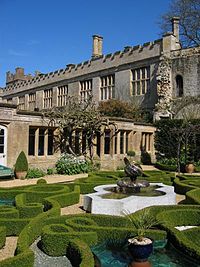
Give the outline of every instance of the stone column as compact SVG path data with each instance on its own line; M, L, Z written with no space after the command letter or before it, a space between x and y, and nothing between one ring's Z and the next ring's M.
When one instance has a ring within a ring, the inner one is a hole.
M29 94L25 94L25 102L24 107L25 105L25 110L29 110Z
M52 90L52 107L57 106L58 106L58 88L57 87L53 87Z
M44 156L47 156L48 154L48 129L46 129L44 133Z
M37 128L35 132L35 156L38 156L38 152L39 140L39 128Z
M43 109L43 90L39 91L36 91L36 108L39 108L39 110Z

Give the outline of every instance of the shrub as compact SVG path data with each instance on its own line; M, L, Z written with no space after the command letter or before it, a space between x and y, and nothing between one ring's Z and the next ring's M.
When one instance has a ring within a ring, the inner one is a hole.
M6 239L6 227L0 227L0 248L1 248L5 245Z
M142 151L141 154L141 160L142 164L147 165L151 165L152 164L151 161L151 155L146 151Z
M47 174L50 175L55 174L56 173L56 169L54 168L48 168L47 170Z
M134 157L136 153L134 152L136 151L131 150L127 152L127 156Z
M31 168L33 169L28 169L28 172L26 177L29 178L39 178L45 176L45 172L42 170L38 168Z
M18 157L16 161L15 167L15 171L18 172L24 171L28 171L28 163L27 158L24 152L25 151L21 151L21 152Z
M43 184L47 184L47 181L44 179L42 178L38 180L37 183L39 185Z
M62 174L67 174L69 175L83 173L88 172L89 167L89 163L84 159L81 159L74 156L66 153L67 154L63 154L61 158L57 161L56 166L57 173Z

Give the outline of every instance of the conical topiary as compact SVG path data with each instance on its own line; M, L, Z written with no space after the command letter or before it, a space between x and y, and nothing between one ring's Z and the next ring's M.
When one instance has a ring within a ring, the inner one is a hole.
M29 171L28 170L28 163L27 158L24 152L25 151L21 151L21 152L18 157L16 161L15 168L15 172Z

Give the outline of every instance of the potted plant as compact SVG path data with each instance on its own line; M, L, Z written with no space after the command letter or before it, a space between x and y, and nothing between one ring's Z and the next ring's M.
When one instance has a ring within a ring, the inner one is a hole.
M18 157L16 161L15 168L15 172L16 178L21 179L25 179L26 175L27 175L28 167L28 163L27 158L24 152L25 151L21 151L21 152Z
M132 267L141 266L150 266L150 262L149 264L148 259L153 250L153 240L145 236L146 232L146 230L157 224L158 222L155 217L154 217L150 214L148 209L144 209L136 216L132 214L128 213L126 213L127 216L132 223L135 229L136 227L137 231L137 236L132 237L128 239L128 248L130 253L134 260L131 265ZM142 265L139 263L143 262L144 264Z

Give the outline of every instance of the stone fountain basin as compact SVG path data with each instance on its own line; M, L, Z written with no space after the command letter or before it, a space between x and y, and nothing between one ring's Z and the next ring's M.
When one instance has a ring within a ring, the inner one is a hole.
M111 215L124 216L123 210L127 210L131 213L135 212L146 207L158 205L176 205L176 195L174 192L174 187L172 186L165 185L162 183L150 183L150 185L158 185L161 187L158 189L154 189L165 192L165 195L149 197L143 196L128 196L122 199L104 199L100 196L109 192L104 189L118 186L115 184L103 185L95 187L94 190L98 192L85 195L84 196L83 206L84 210L93 214L100 214Z

